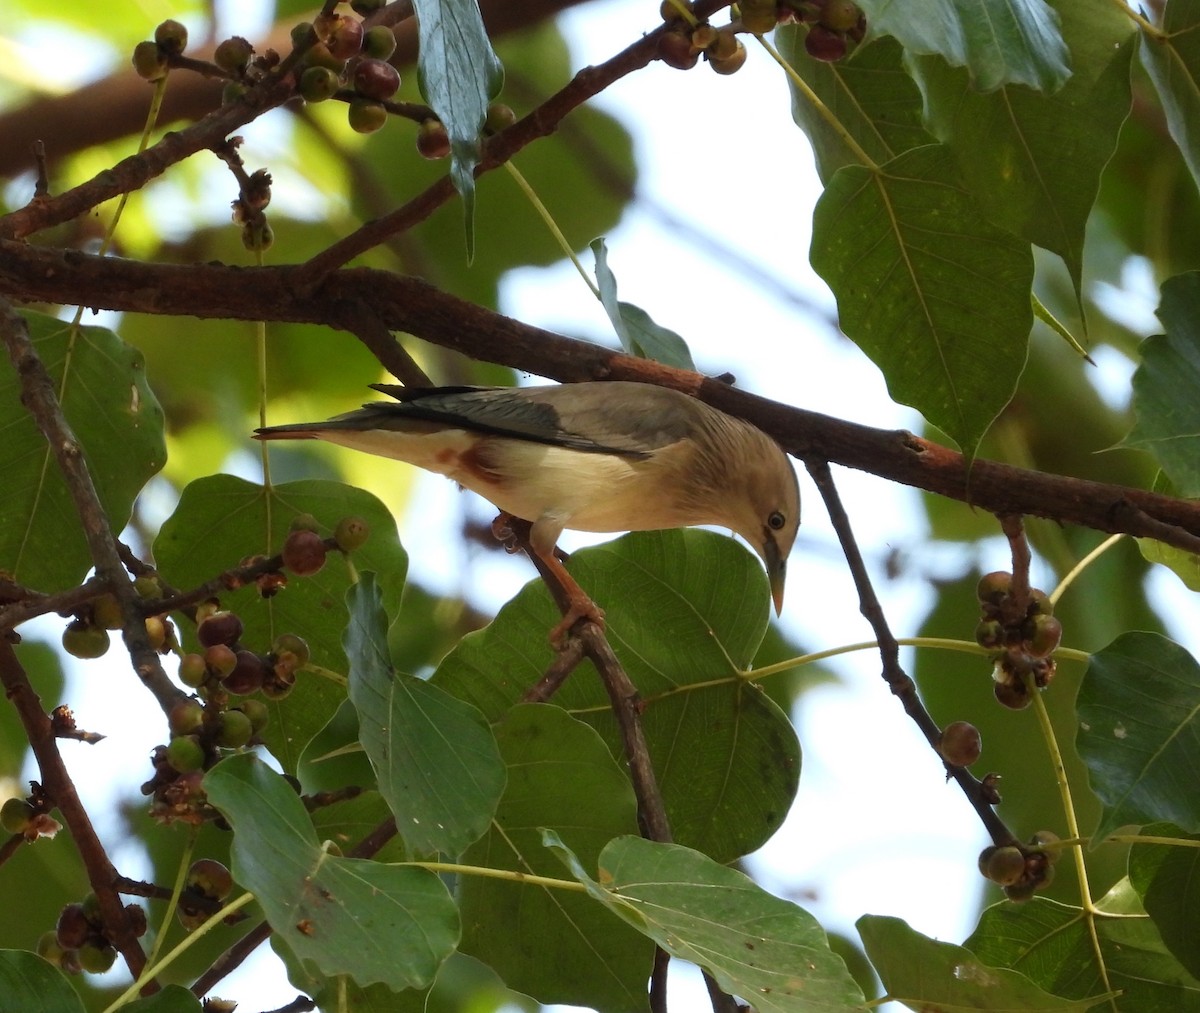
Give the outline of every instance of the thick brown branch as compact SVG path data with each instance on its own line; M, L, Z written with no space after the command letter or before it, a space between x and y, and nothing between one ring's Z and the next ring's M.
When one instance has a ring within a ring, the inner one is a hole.
M1038 472L984 460L968 465L960 453L905 432L875 429L760 398L713 379L620 354L609 349L533 327L445 293L421 280L363 268L337 271L325 281L318 296L298 290L295 267L237 268L208 265L150 265L0 241L0 294L23 300L80 304L114 310L227 319L259 319L340 326L343 305L362 302L389 330L406 332L465 355L560 380L624 379L655 383L679 389L758 425L799 458L826 460L970 504L993 513L1043 517L1106 532L1152 538L1200 554L1200 502L1177 499L1142 490Z

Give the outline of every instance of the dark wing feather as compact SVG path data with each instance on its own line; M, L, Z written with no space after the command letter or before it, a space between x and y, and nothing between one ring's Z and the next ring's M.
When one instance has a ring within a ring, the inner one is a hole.
M698 414L709 410L684 394L652 385L615 381L526 388L445 387L441 388L412 388L378 384L371 387L398 399L398 404L370 403L362 411L375 414L382 423L388 416L420 419L480 432L585 451L644 459L663 447L676 443L694 429Z

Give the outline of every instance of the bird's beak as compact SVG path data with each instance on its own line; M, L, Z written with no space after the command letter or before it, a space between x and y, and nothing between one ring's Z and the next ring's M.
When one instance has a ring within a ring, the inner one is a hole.
M778 546L773 538L768 538L762 545L762 555L765 563L776 614L780 614L782 609L786 571L786 560L781 554Z

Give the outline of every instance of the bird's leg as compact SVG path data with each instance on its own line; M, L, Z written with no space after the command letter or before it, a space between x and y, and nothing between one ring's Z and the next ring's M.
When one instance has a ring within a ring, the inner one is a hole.
M592 621L604 629L604 613L567 571L559 559L557 547L545 554L532 548L529 522L501 513L492 523L493 532L512 552L517 544L525 550L549 588L563 614L563 619L552 629L549 640L556 648L573 626L581 619Z

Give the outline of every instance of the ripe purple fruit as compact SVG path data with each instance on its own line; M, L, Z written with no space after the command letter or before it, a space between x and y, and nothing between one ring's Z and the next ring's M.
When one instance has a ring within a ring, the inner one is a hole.
M956 721L947 725L942 731L937 748L945 761L953 766L967 767L978 761L981 751L981 737L977 728L968 722Z
M204 647L209 648L218 645L232 645L238 642L244 631L243 623L236 613L224 609L211 614L201 622L197 628L197 638Z
M316 532L301 529L291 531L285 541L281 552L283 565L298 576L309 576L319 571L324 565L327 551L324 542Z
M423 121L418 128L416 144L419 153L426 159L434 160L443 158L450 154L451 146L448 133L443 123L439 120L430 118Z
M239 695L246 695L261 688L266 668L262 658L248 650L238 650L236 654L236 664L232 671L222 679L222 684L227 691Z
M400 87L400 75L392 65L383 60L368 58L363 58L354 65L353 84L356 91L364 97L381 101L391 98Z
M845 56L847 49L846 38L841 34L831 30L820 24L815 24L809 30L805 38L805 48L808 55L817 60L827 62L836 62Z

